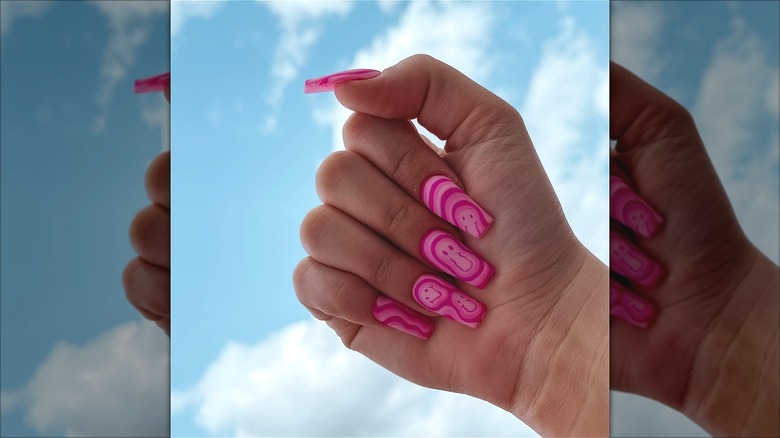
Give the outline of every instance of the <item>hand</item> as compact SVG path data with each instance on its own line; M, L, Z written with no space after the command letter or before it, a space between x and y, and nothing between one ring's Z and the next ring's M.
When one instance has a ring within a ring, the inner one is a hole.
M538 432L547 435L608 436L608 321L606 314L607 269L572 234L519 115L514 108L452 68L429 57L418 54L370 79L335 84L335 95L342 104L355 112L343 128L346 151L328 156L317 173L317 191L324 204L310 212L301 226L302 245L311 256L301 261L293 276L299 300L317 317L334 329L346 346L361 353L400 376L424 386L473 395L512 412ZM451 224L424 206L424 183L434 174L447 176L479 206L466 211L475 215L481 206L495 221L485 231L485 222L475 228L469 218L450 215ZM372 311L379 302L379 318L385 320L384 309L396 306L417 337L381 324ZM438 137L447 140L442 158L426 144L409 120L414 118ZM487 280L462 274L480 265L480 257L495 268L495 275ZM432 229L448 233L443 246L420 245ZM472 318L481 301L488 310L478 329L479 316ZM448 303L455 320L439 317ZM433 282L418 281L422 275L434 275Z
M151 163L146 173L146 190L152 204L139 211L130 226L130 240L139 256L130 261L123 272L123 283L127 298L145 318L152 320L170 336L170 161L170 152L166 151L158 155ZM164 92L166 100L170 101L170 87L166 85Z
M614 63L611 68L611 137L617 141L612 160L613 175L611 204L615 221L611 241L611 266L622 271L620 282L612 282L613 314L634 322L613 321L611 333L611 387L649 397L681 411L713 435L778 436L778 334L779 284L777 267L748 241L739 225L690 115L682 106ZM660 275L655 279L650 266L658 266ZM650 207L642 207L638 195ZM615 190L624 181L628 187Z

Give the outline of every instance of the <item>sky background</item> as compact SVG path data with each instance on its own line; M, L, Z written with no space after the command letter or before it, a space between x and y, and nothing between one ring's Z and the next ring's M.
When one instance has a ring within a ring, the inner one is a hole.
M611 7L611 57L684 105L693 115L710 157L728 194L741 225L754 244L777 264L780 257L780 210L778 203L780 186L779 169L780 144L778 107L780 103L779 70L780 43L778 2L616 2ZM619 436L706 436L705 432L680 414L662 405L640 397L621 393L612 393L612 434Z
M132 79L168 71L169 9L167 2L19 2L2 0L0 8L1 121L2 195L2 266L0 304L0 435L7 436L121 435L126 436L162 436L168 431L168 339L153 323L142 320L125 298L121 282L122 269L134 255L127 232L134 214L148 203L143 185L146 166L167 142L168 108L162 95L132 95Z
M608 227L608 122L608 3L428 2L424 3L368 2L299 4L290 2L176 2L172 3L172 195L173 199L172 234L172 431L174 436L353 435L516 435L533 435L533 431L506 412L470 397L421 388L394 376L364 357L346 349L326 324L314 320L296 299L291 280L294 267L305 255L299 240L299 226L307 211L319 204L314 183L316 168L329 153L342 147L341 128L349 113L338 105L333 94L303 95L303 80L350 68L384 69L415 53L426 53L451 64L519 109L576 234L601 259L606 260Z

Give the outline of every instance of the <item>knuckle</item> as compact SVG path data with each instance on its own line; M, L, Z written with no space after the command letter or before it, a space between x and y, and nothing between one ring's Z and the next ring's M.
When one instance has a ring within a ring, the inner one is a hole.
M365 134L370 125L370 121L375 117L362 113L353 113L346 121L342 129L342 134L345 146L349 149L352 144L356 144Z
M390 176L392 180L399 182L405 181L408 177L411 169L418 169L415 165L417 155L415 150L411 148L405 148L396 161L392 171L391 170Z
M136 257L129 262L125 267L122 274L122 282L126 297L130 303L135 305L137 299L136 276L137 271L142 265L140 258Z
M306 293L308 289L308 279L310 274L309 272L315 265L314 259L310 257L306 257L300 261L294 270L293 275L293 283L297 298L302 304L306 304L308 301Z
M390 214L386 216L385 229L390 236L403 236L407 233L404 232L408 226L411 212L410 204L407 202L402 202L394 207Z
M343 177L353 161L353 154L347 151L339 151L331 154L323 161L318 170L316 176L316 188L320 199L324 200L330 195L337 192L344 179Z
M332 208L325 205L321 205L311 210L306 216L302 222L300 232L301 243L308 254L313 255L319 246L322 238L328 231L331 228L333 219L335 216Z
M372 277L376 285L383 285L394 284L392 275L393 265L395 258L392 251L388 251L377 258L372 270ZM379 289L383 289L380 286Z
M170 178L170 152L166 151L158 155L150 164L145 176L145 181L147 190L150 194L160 192L168 189Z
M154 206L149 205L140 210L136 215L130 225L130 239L133 246L138 254L147 254L151 248L152 241L151 236L158 220L156 217Z

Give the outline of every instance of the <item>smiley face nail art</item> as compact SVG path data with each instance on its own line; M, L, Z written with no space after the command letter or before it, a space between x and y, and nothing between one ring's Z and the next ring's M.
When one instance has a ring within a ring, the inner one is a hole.
M494 268L478 255L466 247L450 234L440 230L432 230L425 234L421 241L420 250L423 258L444 272L479 288L484 288L495 272Z
M481 322L486 312L486 308L484 304L472 298L445 281L433 275L425 274L417 279L413 287L413 296L420 305L433 312L471 328L477 328Z
M613 175L610 179L610 216L622 224L628 227L635 232L645 237L650 238L656 234L664 220L662 216L658 213L645 201L636 194L623 180Z
M440 175L434 175L426 180L423 184L421 196L424 203L433 213L474 237L481 238L493 222L493 218L448 177Z
M414 336L426 341L431 335L433 331L433 325L431 321L421 314L386 296L379 296L375 302L373 309L373 314L376 320L385 325Z
M610 232L610 267L617 273L645 287L651 287L655 286L661 277L662 271L659 264L644 254L619 233L615 232Z
M655 310L652 304L627 289L618 282L614 280L610 280L610 314L618 318L643 329L649 327L655 316Z

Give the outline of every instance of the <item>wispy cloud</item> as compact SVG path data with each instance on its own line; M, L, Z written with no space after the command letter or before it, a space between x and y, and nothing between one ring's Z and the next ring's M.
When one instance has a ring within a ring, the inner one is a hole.
M611 59L624 66L649 82L655 81L663 70L665 64L663 55L658 51L663 39L664 24L666 20L663 5L658 2L611 2L610 40Z
M172 41L179 35L185 24L193 18L208 19L214 16L224 5L224 0L208 0L204 1L186 0L172 0L170 3L171 22L170 27L171 39Z
M12 28L14 24L25 17L36 18L41 16L53 5L53 1L2 1L0 4L0 35L5 36Z
M168 387L168 340L154 324L147 321L137 321L122 324L102 334L84 345L58 343L22 388L2 391L2 415L22 409L26 423L41 435L88 436L167 436L169 426Z
M228 343L197 384L187 391L172 393L173 415L194 409L197 423L211 434L229 436L479 436L486 434L493 436L536 436L536 434L507 412L468 396L422 388L395 376L361 355L345 348L336 335L322 321L310 320L298 322L286 327L254 345Z

